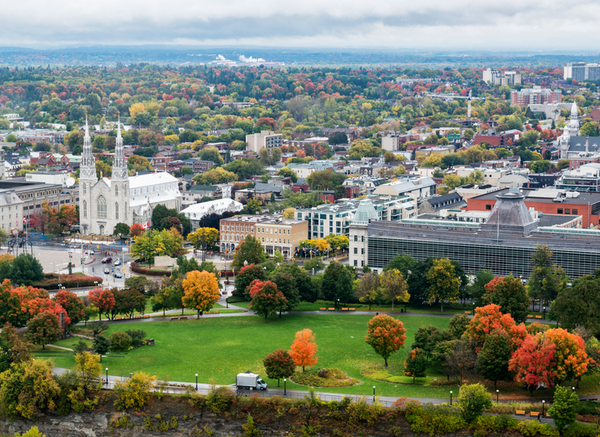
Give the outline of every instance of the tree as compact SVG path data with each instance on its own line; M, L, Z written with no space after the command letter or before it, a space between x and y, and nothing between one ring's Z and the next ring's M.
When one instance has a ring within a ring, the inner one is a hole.
M42 345L42 348L45 349L45 345L57 341L61 338L61 329L58 318L55 314L45 311L33 317L28 323L26 336L27 340L34 344Z
M267 256L261 243L258 239L251 235L247 235L245 239L236 250L233 259L232 267L237 270L240 270L244 265L244 261L247 261L247 264L261 264L267 260Z
M259 265L249 264L242 267L241 271L236 275L235 280L235 288L237 294L242 294L249 302L250 298L250 290L249 286L254 280L258 280L262 281L266 279L266 274L265 270Z
M392 305L392 311L394 311L394 301L403 302L409 302L410 296L407 291L408 287L406 282L401 272L395 268L384 272L381 276L380 280L382 297L387 301L391 301Z
M278 349L267 355L263 362L268 377L272 379L277 379L279 385L280 378L289 378L294 374L296 365L292 357L288 351L282 349Z
M90 301L98 310L99 317L101 321L102 313L106 314L107 318L109 317L109 314L115 305L115 298L112 292L108 289L98 289L93 290L89 292L88 297Z
M12 364L30 360L32 358L29 350L31 345L21 340L17 333L17 330L11 324L7 323L2 328L0 335L0 373L8 370Z
M325 270L321 283L321 293L325 299L335 302L348 302L352 296L353 283L352 276L348 269L345 266L338 262L334 261L329 264Z
M467 315L463 314L457 314L452 317L450 321L448 330L454 339L460 339L467 329L469 325L470 319Z
M477 372L490 381L494 381L494 388L496 388L496 384L498 380L505 380L510 377L510 373L508 369L508 364L512 354L511 344L508 338L508 334L502 330L497 330L488 335L481 350L478 355L476 366Z
M461 386L458 398L458 402L461 413L464 419L468 423L472 423L480 416L481 416L484 410L492 406L492 403L490 399L490 395L484 386L478 383L477 384L465 385Z
M60 392L59 386L53 377L53 364L51 360L37 359L12 364L9 370L0 374L0 412L13 419L19 416L29 419L33 419L37 413L44 413L56 409L56 400Z
M197 309L198 318L205 311L209 311L220 298L220 292L216 277L213 273L193 271L188 273L186 277L183 281L184 296L182 300L183 304L188 308L193 308Z
M399 254L391 260L388 265L383 268L383 272L384 271L395 269L399 270L402 274L404 278L408 278L412 270L415 266L417 262L415 260L411 255L407 254Z
M130 236L134 238L139 236L143 234L144 232L144 230L141 224L137 223L135 223L130 227L129 232Z
M413 377L413 384L417 377L426 377L426 370L428 361L424 354L417 348L414 348L409 354L404 364L404 375L406 376Z
M195 249L205 249L211 247L215 245L219 238L219 231L214 228L210 228L202 227L187 235L187 240L192 243Z
M75 366L73 370L74 375L78 385L69 394L69 399L74 410L80 413L85 409L92 409L98 402L98 396L94 396L102 387L101 377L102 373L102 367L100 363L100 357L87 351L83 351L75 355ZM89 397L90 393L93 396Z
M113 233L114 236L122 236L120 237L125 238L129 235L130 229L129 225L125 224L127 223L116 223Z
M298 307L301 301L300 294L295 279L291 273L285 270L278 269L273 272L269 280L276 284L278 290L282 293L286 300L285 308L279 311L279 316L281 319L281 311L291 311Z
M278 290L276 284L270 281L263 282L255 279L250 286L250 293L251 301L250 306L254 313L261 316L264 315L266 321L268 316L284 310L287 305L287 300L281 291Z
M441 342L451 340L451 334L449 330L442 331L434 325L420 326L415 335L415 342L411 345L412 349L418 348L424 355L427 359L431 358L436 345Z
M296 333L294 342L291 347L290 354L296 366L301 366L304 372L306 366L313 366L318 363L318 359L315 355L318 349L316 344L314 335L310 329L305 329Z
M557 386L554 395L554 401L548 411L548 413L553 420L561 435L564 428L574 423L577 417L577 412L580 403L578 395L567 387Z
M339 174L332 170L324 170L320 171L315 171L309 175L306 179L307 183L312 190L334 190L335 188L343 183L345 177Z
M433 260L433 264L427 275L427 279L429 283L428 297L431 303L435 300L439 300L441 304L441 310L443 313L443 304L445 300L452 302L458 301L460 288L460 280L455 273L455 269L449 259L439 259Z
M486 292L485 285L486 285L495 278L493 271L484 269L477 272L474 279L472 283L468 288L468 293L475 301L475 306L479 307L483 305L483 297Z
M85 322L85 326L87 326L87 321L95 317L99 314L99 311L97 307L95 307L92 303L84 308L84 312L83 319Z
M93 348L96 354L100 355L100 362L102 362L102 356L107 354L110 349L110 342L108 338L107 338L103 335L98 335L94 338L93 343Z
M367 303L371 311L371 305L379 300L381 296L380 291L380 278L377 272L369 272L364 274L362 278L357 280L355 284L355 296L363 303Z
M566 288L560 291L556 299L551 305L552 312L563 327L567 329L573 329L578 326L582 326L596 334L600 332L600 278L588 276L576 280L570 288Z
M11 266L9 276L13 284L31 285L33 283L42 280L44 276L43 272L43 268L40 262L31 254L21 254L14 259Z
M169 209L163 205L160 204L153 208L151 221L153 230L161 231L170 229L174 227L184 236L186 237L191 230L191 222L189 218L182 213L179 213L175 208Z
M119 380L116 381L114 391L118 394L118 399L115 403L118 409L128 409L133 408L139 411L148 402L152 390L156 381L156 377L140 372L135 372L131 378L127 378L125 381Z
M526 321L529 310L529 301L526 289L522 282L519 278L515 278L511 275L503 278L497 277L485 285L486 292L483 297L484 304L495 304L500 306L500 310L505 314L510 314L517 323L521 323Z
M475 350L475 345L468 339L463 338L456 341L453 352L445 357L444 369L448 375L455 375L459 377L459 382L461 385L464 378L464 374L473 370L475 367L477 356Z
M74 325L83 319L84 315L84 307L83 303L79 297L74 293L68 290L61 290L55 294L52 300L61 306L67 313L68 317L70 320L70 325Z
M329 234L324 238L325 240L333 250L339 249L340 250L346 250L349 245L349 240L347 236L343 235Z
M278 176L291 178L292 182L296 183L298 179L298 175L291 168L284 166L277 173Z
M479 307L475 309L475 316L471 320L467 332L470 339L475 343L477 347L482 347L488 335L496 330L501 329L508 333L511 343L512 351L519 347L526 336L527 332L523 324L517 325L514 320L510 315L501 313L499 305L491 304L483 307Z
M527 284L529 295L532 298L541 299L543 292L543 281L550 273L552 265L552 258L553 252L545 245L541 246L538 244L535 251L532 256L533 267Z
M406 339L406 330L402 322L384 314L373 317L368 323L367 335L364 340L384 359L385 367L388 367L387 359L401 347L403 346Z

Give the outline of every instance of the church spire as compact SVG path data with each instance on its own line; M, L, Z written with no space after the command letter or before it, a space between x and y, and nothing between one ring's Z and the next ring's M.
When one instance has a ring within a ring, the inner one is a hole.
M80 173L80 179L88 179L97 180L95 165L95 160L92 151L91 136L90 138L88 119L86 112L86 118L85 131L83 143L82 159Z
M576 103L574 100L571 110L571 120L578 120L578 108Z
M114 181L120 180L124 180L128 179L127 165L125 160L123 144L123 140L121 135L120 120L120 112L118 118L117 135L115 147L115 152L113 164L112 179Z

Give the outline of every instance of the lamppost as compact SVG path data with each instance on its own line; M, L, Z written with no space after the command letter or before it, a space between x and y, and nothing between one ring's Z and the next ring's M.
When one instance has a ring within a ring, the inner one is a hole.
M105 368L106 374L106 384L108 387L108 368Z
M473 302L472 305L472 315L474 315L475 302Z
M545 411L545 400L542 400L542 417L544 417Z
M453 397L453 393L454 392L450 391L450 403L452 407Z
M376 386L373 386L373 402L375 402L375 394Z
M198 391L198 375L196 372L195 376L196 380L196 391Z
M497 396L497 404L499 401L499 391L497 388L496 392Z
M285 396L287 395L286 384L287 380L288 379L284 378L284 391L283 395Z
M543 319L545 320L546 307L544 305L543 310Z
M338 297L337 302L337 310L340 310L340 300Z

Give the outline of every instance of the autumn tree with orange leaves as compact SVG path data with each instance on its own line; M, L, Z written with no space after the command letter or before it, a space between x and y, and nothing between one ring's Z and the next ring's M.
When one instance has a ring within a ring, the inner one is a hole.
M382 314L374 317L368 322L368 328L365 340L378 354L384 358L385 366L387 369L388 365L387 360L391 354L395 353L400 347L404 346L406 338L406 331L402 322L387 315Z
M197 319L205 311L209 311L220 298L220 292L217 279L214 273L204 271L190 271L182 282L184 293L182 301L185 307L197 309Z
M481 307L475 308L475 316L470 320L467 332L472 341L480 348L483 346L487 336L497 330L501 330L507 333L511 342L511 346L513 350L517 349L525 338L527 334L526 327L522 324L517 325L511 315L500 313L500 306L492 304Z
M297 366L301 366L304 372L306 366L313 366L318 363L318 359L315 355L318 349L315 341L315 337L313 333L310 329L305 329L296 333L294 342L291 347L290 354Z
M540 386L551 387L562 382L576 378L582 375L587 371L589 359L585 351L585 344L582 338L563 329L557 328L538 333L534 336L528 335L513 355L509 363L509 370L515 373L515 382L525 383L531 391Z

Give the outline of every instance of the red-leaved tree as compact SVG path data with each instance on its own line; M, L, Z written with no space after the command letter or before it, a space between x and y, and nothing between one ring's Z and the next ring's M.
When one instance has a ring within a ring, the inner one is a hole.
M76 324L83 319L84 313L84 305L83 303L76 294L68 290L61 290L51 299L54 301L66 310L71 323L69 324Z
M276 314L286 308L287 300L281 291L278 290L276 284L270 281L266 281L254 280L250 286L250 295L251 299L250 308L258 315L264 315L266 321L269 315Z
M500 313L500 306L493 304L476 308L474 317L469 323L467 332L473 342L480 348L483 346L486 336L498 329L505 331L509 336L511 343L512 349L515 350L521 345L527 334L526 327L522 324L516 325L514 319L509 315Z
M89 299L92 304L98 309L100 321L102 313L107 314L107 319L110 312L115 304L115 298L112 292L108 289L102 289L98 288L93 290L89 292Z
M318 363L318 359L315 355L318 348L315 342L315 337L313 333L310 329L305 329L296 333L294 342L291 347L290 354L297 366L301 366L304 372L306 366L313 366Z

